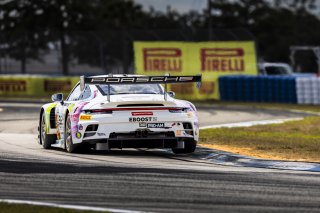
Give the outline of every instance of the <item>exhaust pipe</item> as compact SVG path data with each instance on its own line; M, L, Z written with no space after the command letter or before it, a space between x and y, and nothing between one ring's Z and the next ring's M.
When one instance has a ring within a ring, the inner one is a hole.
M184 149L185 147L185 142L183 141L178 141L177 144L177 149Z
M148 135L148 131L146 130L144 131L142 131L142 137L147 137Z

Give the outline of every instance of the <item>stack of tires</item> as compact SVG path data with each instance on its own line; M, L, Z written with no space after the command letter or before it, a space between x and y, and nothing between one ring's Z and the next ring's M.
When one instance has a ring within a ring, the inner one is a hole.
M292 76L246 76L240 75L242 76L223 76L219 78L219 82L220 98L223 101L231 101L254 102L267 102L290 103L297 103L296 77Z
M299 104L320 104L320 79L316 78L308 77L304 78L297 78L297 99Z

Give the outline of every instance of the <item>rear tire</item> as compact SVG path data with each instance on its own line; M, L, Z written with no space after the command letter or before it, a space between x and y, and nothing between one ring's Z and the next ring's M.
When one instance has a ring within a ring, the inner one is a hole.
M41 117L40 126L40 141L44 149L48 149L51 148L51 144L55 143L56 137L56 135L52 134L47 134L46 131L46 124L45 113L43 112Z
M184 141L185 143L185 147L182 149L178 149L174 148L172 149L173 153L177 154L181 154L192 153L195 151L197 145L197 141L193 140L188 140Z
M64 134L65 134L64 140L65 146L65 150L69 153L74 153L76 151L77 145L74 145L72 141L72 137L71 124L71 120L69 115L67 115L67 119L65 125L65 130Z

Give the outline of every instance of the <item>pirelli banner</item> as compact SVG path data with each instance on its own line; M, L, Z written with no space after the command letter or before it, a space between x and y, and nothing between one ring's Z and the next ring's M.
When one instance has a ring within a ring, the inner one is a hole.
M255 47L254 42L249 41L247 42L134 42L135 62L135 70L136 74L151 75L163 75L167 73L174 75L189 75L202 74L202 85L199 91L194 84L184 84L170 85L172 91L176 92L177 97L181 98L197 100L215 99L219 99L219 94L218 77L224 75L257 75L257 69Z

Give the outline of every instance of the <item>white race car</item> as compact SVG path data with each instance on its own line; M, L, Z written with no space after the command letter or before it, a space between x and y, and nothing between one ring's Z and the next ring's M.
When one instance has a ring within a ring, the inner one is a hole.
M197 112L195 106L191 103L187 101L175 99L173 92L167 92L165 88L160 84L198 82L197 85L200 85L201 79L201 75L191 76L149 76L127 75L102 75L104 76L80 77L80 81L73 89L65 101L62 94L56 94L52 95L53 103L46 104L41 107L39 123L39 142L46 149L53 147L62 148L71 153L76 151L80 147L93 148L97 150L108 150L114 148L171 148L174 153L190 153L195 151L196 146L199 136L199 129Z

